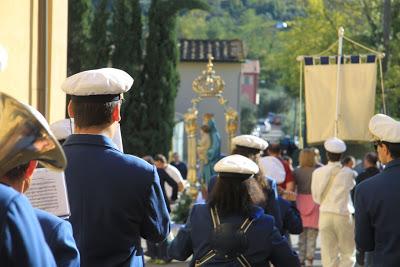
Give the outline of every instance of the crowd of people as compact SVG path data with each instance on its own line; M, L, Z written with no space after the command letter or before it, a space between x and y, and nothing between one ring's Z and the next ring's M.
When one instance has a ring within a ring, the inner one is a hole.
M299 154L299 164L294 169L292 160L282 155L280 146L251 135L240 135L233 138L231 155L220 158L213 167L216 175L207 179L208 194L203 203L193 205L186 222L172 241L168 240L171 206L185 188L187 168L177 154L173 154L173 161L169 163L164 155L146 156L142 159L122 152L112 140L120 120L122 94L131 88L134 79L119 69L106 68L81 72L65 79L62 89L72 97L68 107L69 116L74 119L74 130L57 138L64 144L62 150L56 141L51 148L41 145L24 131L19 137L21 141L11 150L7 142L0 150L4 154L17 149L19 164L0 166L0 266L145 266L144 255L161 264L174 259L184 261L191 257L189 266L267 266L284 267L313 266L317 235L321 240L322 263L324 267L350 267L357 263L361 266L378 266L393 267L400 266L400 242L398 209L400 182L400 122L380 113L371 118L369 129L374 138L375 152L366 153L363 161L364 169L357 174L354 157L345 156L346 143L334 136L324 142L328 164L321 164L319 151L314 148L303 148ZM71 213L67 221L46 212L33 209L24 194L29 188L32 174L38 162L64 169ZM299 251L295 252L290 241L290 234L299 235ZM54 136L42 116L39 120L46 137ZM21 105L20 109L38 116L31 108ZM147 251L142 248L141 239L147 240ZM65 154L68 164L59 163ZM18 109L15 114L22 114Z

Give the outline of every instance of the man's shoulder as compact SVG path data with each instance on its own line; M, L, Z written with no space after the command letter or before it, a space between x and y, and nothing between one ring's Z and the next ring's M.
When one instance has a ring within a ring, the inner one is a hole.
M38 220L42 227L47 227L54 228L61 223L65 222L64 221L64 220L52 214L47 212L40 209L34 208L34 211Z
M167 167L165 169L167 173L171 176L173 176L173 178L179 178L179 180L182 180L183 179L181 175L179 170L174 166L170 164L167 164Z
M385 181L381 178L384 178L386 174L380 173L377 174L359 183L356 188L356 192L363 192L372 190L376 191L377 189L379 192L379 188L385 187Z
M154 166L150 164L146 161L136 156L128 154L120 153L114 153L114 155L113 155L107 159L105 157L104 162L110 164L111 164L118 168L122 170L126 170L126 169L134 171L140 171L144 173L153 173L154 171Z
M5 207L9 205L12 201L16 201L19 197L21 194L12 188L8 186L1 184L0 185L0 203L1 207Z
M339 172L341 175L345 175L350 177L354 177L355 175L355 173L351 168L347 167L342 167Z
M330 168L330 166L326 165L323 166L318 168L313 171L312 175L314 176L318 176L326 173Z
M29 202L24 195L23 195L12 188L8 186L1 184L0 185L0 217L2 217L11 210L13 206L18 207L17 210L20 210L25 213L25 211L26 213L28 208L32 208Z

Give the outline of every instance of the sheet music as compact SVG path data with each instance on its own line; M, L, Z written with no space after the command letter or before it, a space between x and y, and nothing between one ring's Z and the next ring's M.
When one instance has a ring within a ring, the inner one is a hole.
M45 168L39 168L34 171L30 187L26 193L26 195L30 201L33 207L41 209L53 214L59 217L67 217L70 215L70 211L68 197L66 188L65 177L64 172L57 172L49 170Z

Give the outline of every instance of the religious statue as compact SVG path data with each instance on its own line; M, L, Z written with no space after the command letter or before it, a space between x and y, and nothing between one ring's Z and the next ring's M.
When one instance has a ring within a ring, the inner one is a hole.
M201 164L201 167L208 163L207 152L208 154L208 149L210 148L211 144L211 142L210 129L208 125L202 125L200 128L200 137L199 144L197 149L198 155L199 160Z
M208 148L204 151L203 151L203 155L198 154L202 164L202 178L207 186L211 178L215 173L213 168L216 163L220 158L221 143L220 136L217 129L215 124L214 115L210 113L206 113L203 118L203 125L208 127L202 127L203 135L202 140L200 140L200 144L203 140L203 147L200 148L199 152L206 148L207 144L209 144ZM208 132L208 138L207 135L207 130Z

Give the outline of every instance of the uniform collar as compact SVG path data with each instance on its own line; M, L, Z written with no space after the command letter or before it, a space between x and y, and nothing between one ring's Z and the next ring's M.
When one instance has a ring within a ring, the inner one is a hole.
M71 134L66 140L63 145L64 146L88 144L91 145L104 146L119 151L117 147L114 143L109 137L102 135L81 134Z
M327 165L332 166L337 166L341 165L340 161L336 161L334 162L332 161L328 161Z
M391 167L400 166L400 159L395 159L391 161L386 165L384 170L391 168Z
M253 206L252 207L250 211L250 215L251 219L257 219L263 215L264 213L264 209L260 208L262 207L256 206L255 205Z

